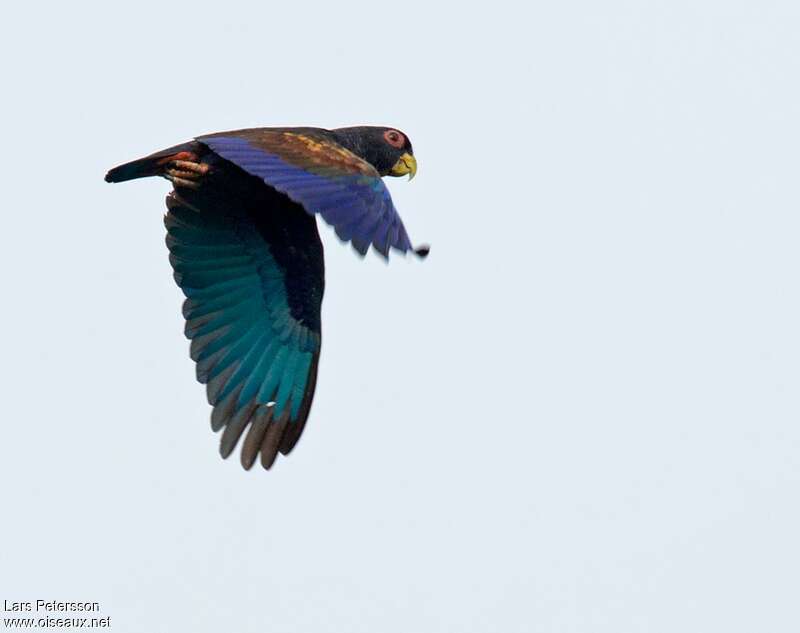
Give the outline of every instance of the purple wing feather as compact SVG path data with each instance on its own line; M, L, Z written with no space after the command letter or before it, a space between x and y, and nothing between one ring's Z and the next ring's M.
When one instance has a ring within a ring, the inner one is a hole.
M255 176L301 205L310 214L319 214L336 229L337 234L343 241L350 241L358 252L364 256L370 244L386 258L390 247L405 253L413 248L387 188L373 167L350 152L332 142L297 133L272 130L243 130L243 131L197 137L198 141L220 156Z

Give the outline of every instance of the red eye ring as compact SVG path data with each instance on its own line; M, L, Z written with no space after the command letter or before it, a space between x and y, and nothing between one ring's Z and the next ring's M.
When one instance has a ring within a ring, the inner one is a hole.
M391 130L391 129L384 132L384 140L392 146L396 148L402 148L405 143L405 139L402 133L401 133L396 130Z

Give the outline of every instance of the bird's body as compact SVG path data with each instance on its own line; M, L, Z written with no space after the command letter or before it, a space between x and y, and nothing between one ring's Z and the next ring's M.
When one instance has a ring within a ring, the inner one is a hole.
M302 434L314 393L321 340L320 310L324 291L323 251L314 215L319 214L334 226L341 239L350 241L362 256L371 245L386 258L391 247L405 253L413 247L380 176L414 174L416 166L410 144L403 134L391 128L360 127L326 131L318 128L260 128L207 135L110 170L105 180L115 182L150 176L164 176L176 187L167 197L167 243L176 281L186 296L183 312L199 381L206 384L214 431L222 429L221 455L229 456L245 429L249 429L242 450L242 466L250 468L260 453L262 466L269 469L279 451L287 455ZM427 247L414 252L426 256Z

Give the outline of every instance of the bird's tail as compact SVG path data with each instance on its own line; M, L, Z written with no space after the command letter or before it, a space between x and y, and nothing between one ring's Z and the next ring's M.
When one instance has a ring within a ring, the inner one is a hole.
M139 178L163 175L167 165L174 160L182 160L197 161L200 148L198 142L192 141L160 151L145 157L118 166L108 171L105 177L105 182L121 182Z

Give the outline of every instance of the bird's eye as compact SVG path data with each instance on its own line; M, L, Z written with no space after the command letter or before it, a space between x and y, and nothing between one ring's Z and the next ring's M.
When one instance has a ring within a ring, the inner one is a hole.
M405 140L403 135L399 132L395 130L388 130L384 133L384 137L387 142L394 147L398 148L402 148L404 144Z

